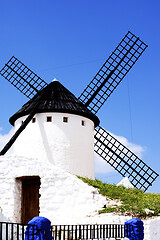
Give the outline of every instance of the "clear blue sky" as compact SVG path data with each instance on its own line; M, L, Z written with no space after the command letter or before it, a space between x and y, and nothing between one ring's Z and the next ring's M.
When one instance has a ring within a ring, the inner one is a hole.
M160 174L160 142L159 138L160 134L160 96L159 92L160 86L160 79L159 75L160 63L160 2L157 0L152 1L146 0L136 1L121 0L123 1L89 0L48 0L44 1L40 0L28 0L26 1L14 0L1 1L0 28L0 70L8 59L13 55L23 62L48 83L55 77L66 87L78 97L86 86L92 79L104 62L127 32L129 30L139 37L149 46L135 65L120 85L108 100L103 108L97 114L101 121L101 126L107 130L117 135L126 137L129 142L142 146L144 150L142 159L155 170ZM0 123L1 135L7 134L11 128L8 122L9 117L28 100L5 80L0 75ZM111 172L107 174L99 175L103 180L116 183L122 179L116 172ZM159 177L149 190L156 192L160 192L160 181Z

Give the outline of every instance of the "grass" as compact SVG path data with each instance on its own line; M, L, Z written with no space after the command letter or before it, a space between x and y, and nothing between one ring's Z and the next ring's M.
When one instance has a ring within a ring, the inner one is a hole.
M145 193L141 190L135 188L131 189L132 188L128 189L122 186L118 186L105 183L104 183L99 180L93 180L86 178L78 177L86 183L98 189L99 193L113 200L117 200L121 201L121 206L112 207L112 206L104 208L98 212L101 213L108 213L113 212L119 214L132 215L132 217L144 218L148 217L159 216L160 214L160 194L152 193ZM145 210L146 209L148 209L154 211L154 213L147 214Z

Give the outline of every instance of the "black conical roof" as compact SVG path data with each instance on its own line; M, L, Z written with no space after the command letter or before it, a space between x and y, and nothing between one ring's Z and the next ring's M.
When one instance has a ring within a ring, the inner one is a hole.
M95 126L99 126L99 121L98 117L93 114L88 108L84 106L84 104L80 101L67 89L59 82L57 81L53 81L46 87L40 91L30 100L25 104L23 105L21 109L12 116L9 120L12 125L14 125L14 122L19 118L26 115L29 115L32 110L36 102L40 101L40 103L37 108L36 113L53 112L69 113L78 115L86 117L90 119L94 122Z

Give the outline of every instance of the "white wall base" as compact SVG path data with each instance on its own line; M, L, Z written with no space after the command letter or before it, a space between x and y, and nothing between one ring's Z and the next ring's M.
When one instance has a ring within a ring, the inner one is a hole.
M20 222L21 206L21 196L20 198L21 187L19 182L14 178L24 176L40 176L41 181L40 192L41 195L40 200L40 216L44 216L51 220L52 224L107 224L111 223L118 224L122 224L131 218L131 216L121 216L110 213L108 214L98 214L98 210L102 209L104 205L111 204L106 199L106 198L100 195L95 188L89 186L73 175L64 171L57 167L44 161L39 161L38 159L28 158L17 156L7 156L3 157L0 157L0 205L2 212L0 210L0 221ZM145 236L144 240L160 240L160 217L153 219L144 221Z

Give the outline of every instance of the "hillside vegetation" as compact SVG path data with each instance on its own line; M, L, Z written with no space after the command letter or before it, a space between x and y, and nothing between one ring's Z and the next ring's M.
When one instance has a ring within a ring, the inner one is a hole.
M113 200L118 200L122 203L121 204L120 206L104 206L104 208L98 212L101 213L108 213L113 212L119 214L132 215L132 217L144 218L148 217L159 216L160 214L160 194L152 193L145 193L141 190L135 188L131 189L133 188L128 189L122 186L118 186L105 183L104 183L99 180L93 180L85 178L79 177L82 180L92 186L98 189L99 193Z

